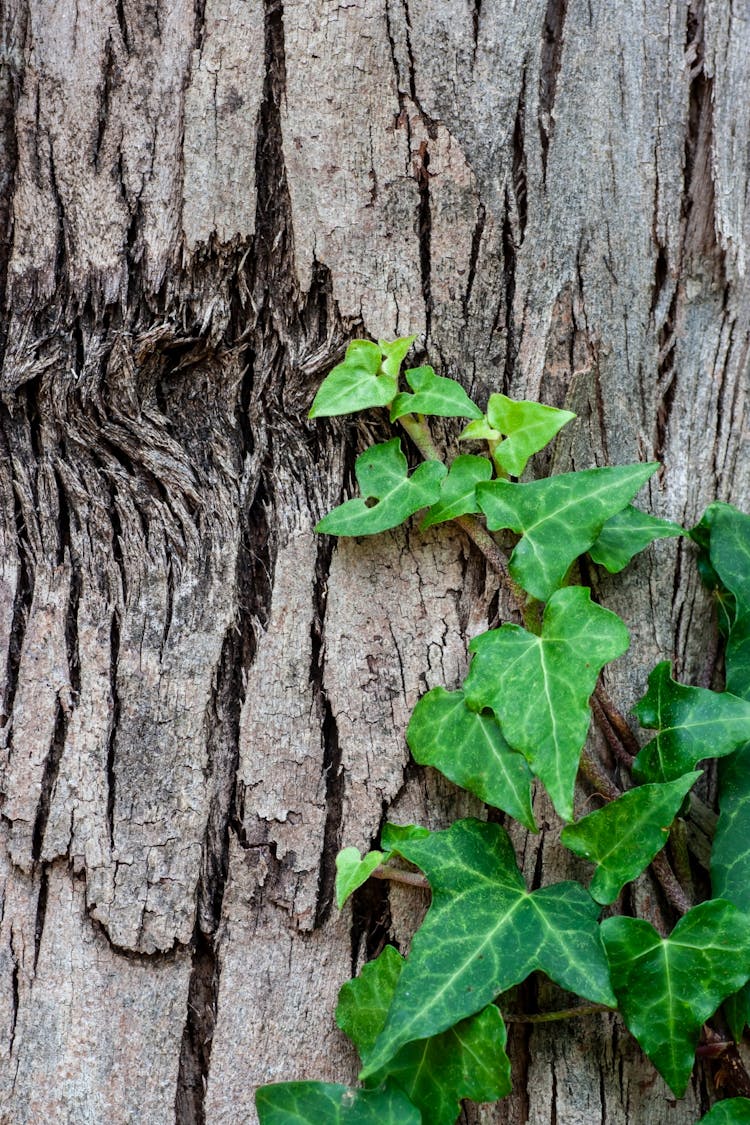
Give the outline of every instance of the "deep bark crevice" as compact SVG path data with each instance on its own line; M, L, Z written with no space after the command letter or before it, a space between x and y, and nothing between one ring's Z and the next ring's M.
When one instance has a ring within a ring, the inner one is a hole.
M540 139L542 171L542 184L546 186L547 165L549 148L554 132L554 108L559 73L561 68L564 39L564 29L568 5L568 0L548 0L543 27L540 60L538 102L538 124Z

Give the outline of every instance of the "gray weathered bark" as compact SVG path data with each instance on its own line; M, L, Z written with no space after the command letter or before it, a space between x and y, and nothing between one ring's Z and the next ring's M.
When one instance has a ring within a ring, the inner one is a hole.
M3 693L3 895L0 913L0 1120L11 1122L251 1123L253 1085L286 1077L351 1078L355 1060L331 1018L339 984L388 937L406 943L421 908L418 892L375 884L340 916L330 906L337 846L370 846L385 815L437 824L477 808L464 794L409 765L402 731L424 686L457 683L466 665L465 639L508 608L457 531L402 532L336 545L313 536L314 521L345 494L366 422L307 423L305 413L317 383L352 336L419 333L432 362L481 396L493 389L569 407L580 417L555 452L555 469L658 457L665 465L647 497L652 511L691 524L714 497L748 505L750 22L733 0L527 0L354 0L174 0L5 0L0 9L0 269L3 443L0 464L0 681ZM709 1101L702 1073L677 1105L616 1018L596 1016L552 1029L511 1028L517 1087L506 1103L466 1113L470 1122L692 1123ZM685 544L657 543L624 578L600 583L603 601L626 616L634 641L609 688L623 707L634 701L655 659L673 657L683 678L709 682L717 651L708 608ZM526 876L547 881L582 871L551 834L532 837L511 829ZM552 1008L559 999L544 981L518 1000ZM632 896L641 911L661 908L647 877ZM537 816L554 829L554 812L538 797Z

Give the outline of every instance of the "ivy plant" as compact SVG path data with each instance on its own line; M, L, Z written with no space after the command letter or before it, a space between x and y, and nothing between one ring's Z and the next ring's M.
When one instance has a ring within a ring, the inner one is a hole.
M575 416L570 412L493 393L482 410L459 383L424 365L400 372L414 336L388 341L355 340L318 390L309 415L314 419L384 407L421 459L411 468L399 435L361 452L354 468L360 496L345 501L318 522L322 534L359 537L381 533L418 515L422 530L455 521L476 545L513 598L523 624L507 622L470 641L471 663L464 683L434 686L417 701L405 734L412 756L534 833L537 829L532 802L534 787L545 789L561 821L561 843L593 867L589 885L569 880L530 891L520 873L510 836L495 820L461 819L442 831L386 823L377 846L365 855L348 845L337 856L336 902L339 909L372 876L428 887L432 901L405 957L390 945L341 988L335 1019L363 1061L357 1088L307 1079L259 1088L255 1099L261 1125L319 1122L453 1125L464 1101L495 1102L511 1090L504 1015L507 991L539 971L587 1003L555 1013L528 1013L528 1021L571 1017L594 1006L622 1020L677 1097L684 1095L698 1051L726 1066L717 1085L729 1093L750 1094L750 1077L735 1090L726 1075L743 1073L735 1044L750 1019L750 524L750 516L715 502L692 531L639 509L632 503L658 467L654 462L602 467L521 481L529 463ZM714 595L725 644L726 688L718 691L678 682L665 659L654 668L633 716L654 736L638 738L598 685L600 671L627 651L629 628L581 582L580 557L616 575L656 539L689 536L700 573ZM720 758L718 823L711 865L712 899L694 903L685 829L691 790L702 774L698 763ZM670 934L624 912L622 889L650 867L675 921ZM430 431L430 417L463 419L460 440L485 446L445 462ZM750 1099L732 1096L714 1105L704 1122L750 1122ZM619 781L594 757L586 742L593 718L621 764ZM604 804L575 820L574 794L579 771ZM516 536L508 558L493 534L499 530ZM709 1023L723 1003L725 1013L715 1028Z

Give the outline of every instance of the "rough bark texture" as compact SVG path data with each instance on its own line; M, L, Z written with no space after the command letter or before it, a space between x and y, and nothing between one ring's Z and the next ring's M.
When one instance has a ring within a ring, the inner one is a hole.
M433 363L481 396L494 389L575 409L579 419L557 446L555 470L658 457L665 465L647 496L652 511L691 524L714 497L749 505L750 21L732 0L526 0L284 0L5 0L0 9L0 345L2 349L0 487L0 654L3 880L0 916L0 1121L235 1125L254 1121L252 1086L282 1077L350 1078L355 1060L331 1017L339 984L388 937L405 944L424 904L418 891L367 887L341 916L331 906L335 851L342 844L370 845L386 815L438 825L477 808L467 796L409 764L402 734L412 705L427 685L455 686L465 667L465 638L510 611L457 531L399 532L339 545L314 537L314 521L348 491L354 454L381 423L306 422L312 391L352 336L418 333ZM549 1030L512 1025L516 1092L497 1107L467 1110L466 1122L691 1123L707 1105L711 1079L698 1071L686 1099L676 1104L615 1017L595 1016ZM629 621L634 642L608 689L627 707L656 659L673 658L683 678L708 683L716 660L710 614L685 543L660 542L599 595ZM512 829L524 871L534 885L580 872L551 834L533 838ZM523 989L518 1005L552 1007L561 999L545 981ZM642 911L664 909L647 877L632 894ZM540 821L555 828L553 811L538 799Z

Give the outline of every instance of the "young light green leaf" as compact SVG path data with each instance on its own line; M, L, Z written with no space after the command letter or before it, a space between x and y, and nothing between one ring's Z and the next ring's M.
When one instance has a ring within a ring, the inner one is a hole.
M414 335L409 337L399 338L391 342L379 340L378 345L381 351L383 359L382 368L386 375L394 379L398 380L402 363L412 345L417 337Z
M708 689L681 685L671 678L671 662L665 661L657 665L649 677L647 693L632 710L643 727L658 729L659 733L639 753L633 765L633 775L637 780L656 781L671 781L695 766L698 761L708 757L721 757L731 753L750 739L750 702L725 692L714 692Z
M339 536L360 536L374 534L398 526L418 510L432 505L438 500L441 482L447 471L442 462L430 461L420 464L412 475L408 477L408 466L398 437L364 451L356 460L355 472L363 498L349 500L336 508L317 524L316 531ZM368 499L377 499L377 503L369 506Z
M434 767L456 784L478 796L483 801L508 813L532 831L537 831L531 806L531 773L524 757L508 746L499 724L493 716L472 711L466 706L463 691L450 693L437 686L420 699L413 712L406 734L411 753L417 763Z
M659 465L652 463L585 470L522 484L499 480L477 485L477 500L491 530L510 528L523 536L511 555L509 569L514 579L533 596L545 602L562 583L573 561L592 546L607 520L627 505L636 493L656 470Z
M605 567L611 573L618 573L630 562L633 557L655 540L688 534L680 525L642 512L631 505L611 517L604 525L597 539L589 550L589 555L594 562Z
M564 828L561 835L561 842L574 853L595 863L598 867L588 891L596 901L606 905L615 901L624 885L638 876L667 842L670 826L686 794L702 773L696 770L670 783L645 785L628 791L599 810Z
M406 1043L438 1034L485 1007L492 1000L539 968L564 988L596 1002L612 1005L614 1000L597 922L598 907L579 883L561 883L529 893L520 874L510 840L501 826L470 819L456 822L449 829L403 843L398 850L403 857L420 867L430 882L433 900L423 923L413 939L411 951L398 982L384 1027L366 1058L361 1079L379 1073Z
M694 907L678 922L669 938L662 938L649 922L622 916L605 919L601 928L609 959L620 1011L627 1026L678 1098L684 1094L692 1069L701 1026L716 1010L724 998L739 988L750 976L750 941L746 916L728 902L713 900Z
M390 852L400 850L400 845L413 840L421 840L430 837L430 830L421 826L413 825L399 825L389 822L384 825L381 834L381 847Z
M588 701L602 667L628 649L629 637L624 623L613 613L591 602L588 588L570 587L555 592L545 608L541 637L510 623L475 638L468 647L475 654L464 687L469 708L491 708L498 718L507 743L525 756L534 774L544 783L561 818L572 820L574 787L580 753L591 721Z
M697 1125L750 1125L750 1099L742 1097L726 1099L717 1103L700 1121Z
M485 416L481 416L483 418L469 422L459 435L458 440L483 440L493 442L499 442L502 435L489 424Z
M343 1085L309 1081L299 1081L265 1085L256 1090L255 1101L260 1125L366 1125L422 1125L422 1119L418 1109L410 1103L405 1094L398 1088L367 1090L350 1088Z
M391 407L391 422L409 413L443 417L482 418L482 413L469 397L461 385L455 380L437 375L431 366L424 366L406 371L406 380L414 394L401 393L396 396Z
M390 403L397 393L397 370L394 376L381 370L381 348L368 340L355 340L348 346L344 361L332 369L319 388L309 413L310 418L324 417L345 414Z
M499 1010L492 1004L483 1010L436 1036L405 1044L379 1073L371 1076L368 1083L377 1084L387 1079L389 1084L398 1086L420 1110L424 1121L434 1125L453 1125L460 1111L460 1101L467 1098L477 1102L492 1102L510 1093L510 1063L505 1052L506 1030ZM387 945L378 958L364 966L359 977L345 984L340 991L336 1017L337 1024L352 1040L363 1058L370 1052L385 1022L405 960L393 947Z
M490 427L507 437L494 451L494 458L499 470L514 476L521 476L531 456L545 447L556 435L562 427L575 418L575 414L538 403L526 401L514 401L502 394L492 394L489 398L486 415Z
M420 525L422 530L442 522L479 511L476 495L476 487L478 483L490 480L493 474L492 466L489 460L481 456L461 455L452 462L447 475L442 482L439 499L427 512Z
M362 857L356 847L346 847L339 852L336 857L336 869L335 896L338 909L342 909L345 903L352 893L365 883L375 869L381 864L388 861L388 854L377 850L371 851Z

